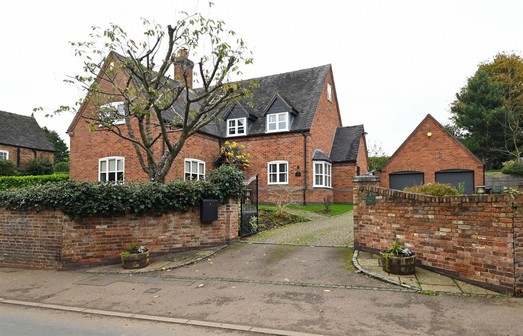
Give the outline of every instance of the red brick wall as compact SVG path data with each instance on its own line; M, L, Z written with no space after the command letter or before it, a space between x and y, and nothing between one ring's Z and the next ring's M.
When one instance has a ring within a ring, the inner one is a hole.
M0 266L35 268L74 268L88 265L118 263L120 259L119 253L134 242L147 246L153 255L189 248L226 244L238 238L238 205L236 201L219 207L218 220L208 224L200 223L200 212L198 207L186 212L177 212L158 217L141 217L131 216L107 218L90 218L73 221L59 211L29 212L19 212L0 209Z
M54 157L54 152L45 151L13 146L8 145L0 144L0 150L4 150L9 152L8 156L8 160L18 167L22 167L31 160L37 158L47 159L53 163Z
M449 135L437 121L431 117L427 117L416 129L395 153L383 168L380 175L382 187L390 187L389 174L404 171L415 171L424 172L425 183L435 183L435 171L451 169L460 169L473 170L475 185L484 185L483 164L476 159L472 154L457 142L453 137ZM430 132L431 136L426 135Z
M7 267L48 268L61 269L61 257L63 217L62 213L51 211L42 211L37 213L30 211L10 211L0 208L0 266Z
M389 247L394 240L399 239L408 247L415 251L422 266L488 288L504 292L517 292L523 290L523 195L518 195L514 202L518 210L512 207L513 201L510 195L499 195L436 197L408 193L371 186L357 186L355 191L354 224L355 248L375 252ZM369 192L376 194L376 205L367 205L365 199Z
M356 163L336 163L332 165L333 172L333 176L337 177L333 180L334 203L353 203L353 184L352 179L356 174Z
M310 159L313 153L316 148L320 149L327 155L329 155L331 150L335 133L337 128L342 126L337 101L336 93L332 71L329 71L323 90L318 103L315 116L310 131L310 135L309 147L311 151ZM332 85L332 99L330 102L327 97L327 84Z

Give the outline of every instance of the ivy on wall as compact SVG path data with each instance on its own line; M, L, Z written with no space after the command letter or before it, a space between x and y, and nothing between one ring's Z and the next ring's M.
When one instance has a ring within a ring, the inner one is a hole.
M208 173L206 181L175 181L167 184L149 183L138 183L126 185L112 184L98 184L86 182L64 181L9 190L0 191L0 207L12 210L61 210L72 218L120 216L127 214L158 216L175 211L186 211L195 206L199 205L202 199L217 199L222 203L231 198L243 196L243 173L233 166L224 165Z

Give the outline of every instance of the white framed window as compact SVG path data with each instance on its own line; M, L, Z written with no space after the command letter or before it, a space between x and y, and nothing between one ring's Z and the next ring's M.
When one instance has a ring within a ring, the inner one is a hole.
M331 84L327 83L327 99L330 101L332 101L332 88Z
M121 124L125 124L125 106L123 101L118 102L114 102L106 104L100 106L100 114L99 116L101 121L115 125Z
M289 113L287 112L283 112L281 113L268 114L267 117L267 132L269 132L288 131L289 127Z
M100 159L99 160L99 182L106 183L124 183L124 174L125 166L124 157L105 157Z
M187 180L204 180L205 178L205 162L201 160L193 159L184 159L184 179Z
M228 119L227 122L227 136L234 136L245 135L247 134L246 127L247 123L246 122L246 118L237 118L235 119Z
M332 167L331 163L327 162L314 162L314 182L313 187L323 187L332 188Z
M268 184L288 184L288 161L272 161L268 163Z
M0 150L0 160L8 160L9 158L9 152L5 150Z

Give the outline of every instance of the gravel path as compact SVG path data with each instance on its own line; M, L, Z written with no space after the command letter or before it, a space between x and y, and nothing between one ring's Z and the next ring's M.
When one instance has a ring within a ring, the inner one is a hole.
M349 213L337 216L319 218L310 222L298 223L263 232L254 236L248 238L247 241L251 243L286 244L312 246L353 246L353 216L351 211Z

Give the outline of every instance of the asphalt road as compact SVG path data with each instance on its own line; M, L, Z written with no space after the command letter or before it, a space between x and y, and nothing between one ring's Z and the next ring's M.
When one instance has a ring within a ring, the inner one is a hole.
M0 335L5 336L150 336L195 336L218 335L246 336L253 334L244 332L206 328L176 324L113 317L36 308L6 305L0 305Z

